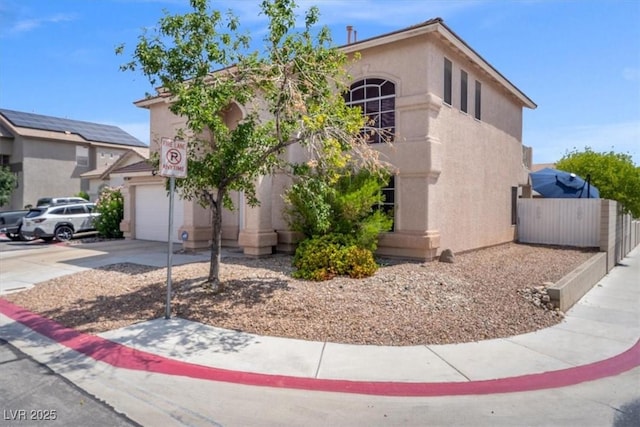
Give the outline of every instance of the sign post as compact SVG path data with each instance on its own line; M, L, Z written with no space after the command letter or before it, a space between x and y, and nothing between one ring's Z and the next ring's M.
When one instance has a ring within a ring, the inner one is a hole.
M187 175L187 154L186 149L187 145L185 141L181 141L168 138L161 138L161 145L160 170L160 176L169 177L170 182L169 201L168 242L167 269L167 289L166 302L165 319L171 318L171 295L172 279L171 274L172 268L173 238L172 234L173 224L173 214L175 183L175 178L185 178Z

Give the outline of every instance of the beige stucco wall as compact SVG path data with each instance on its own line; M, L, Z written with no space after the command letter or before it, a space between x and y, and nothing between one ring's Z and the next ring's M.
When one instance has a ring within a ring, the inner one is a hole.
M114 163L122 156L128 152L128 150L124 148L114 148L103 146L97 146L91 148L90 152L91 154L91 158L92 163L92 168L96 168L105 165L110 165Z
M392 146L379 144L375 147L393 167L396 178L395 231L381 236L379 254L431 259L446 248L459 252L514 240L515 228L511 223L512 187L526 185L528 172L522 163L522 115L523 101L499 83L491 73L483 71L436 32L360 50L361 59L350 67L349 72L354 82L364 78L380 78L392 81L396 86L396 138ZM259 209L244 206L240 195L234 195L242 207L237 212L225 214L223 222L229 238L237 231L239 243L249 253L258 255L271 252L271 245L287 251L295 239L282 216L284 205L282 194L291 181L283 173L261 179L258 185L258 196L262 203ZM156 135L169 136L179 120L169 112L167 103L160 101L150 106L152 141ZM452 61L452 106L444 103L444 57ZM460 69L468 72L468 114L460 111ZM474 116L476 79L482 83L482 118L478 121ZM293 146L284 155L290 160L303 160L306 152L298 146ZM194 222L204 227L193 215Z
M442 144L442 170L434 189L435 196L431 211L441 235L441 249L449 248L456 252L478 248L513 240L515 236L515 226L511 224L511 186L527 185L527 172L522 163L522 108L506 90L500 87L486 74L477 72L477 68L451 50L447 50L440 46L435 46L431 64L432 74L439 77L430 80L431 90L443 97L443 65L445 56L453 63L452 96L452 106L443 103L434 126L434 132ZM463 68L468 74L468 114L460 111L460 72ZM482 107L480 120L475 119L475 80L482 83Z
M179 128L180 129L186 127L186 119L177 116L169 110L169 104L162 102L149 106L150 114L150 144L149 148L151 153L159 151L159 140L164 137L169 138L174 138Z
M179 232L188 231L188 240L183 243L184 249L197 249L209 247L211 243L211 211L200 206L196 201L182 201L177 199L173 202L183 203L184 215L184 223L179 226ZM173 114L169 109L169 104L160 102L148 106L150 113L150 153L158 152L160 138L173 138L177 136L178 130L186 128L186 120ZM130 179L124 181L125 207L125 213L121 228L127 237L134 237L135 220L144 220L135 216L136 186L147 185L151 183L164 183L166 178L159 176L135 176ZM222 239L225 246L237 246L238 238L242 223L240 216L243 211L243 198L238 192L232 192L230 196L235 208L234 210L223 209ZM232 109L229 113L228 122L237 122L241 116L239 109Z
M361 59L350 71L354 81L367 77L385 78L396 83L396 117L397 137L392 147L376 146L397 169L395 234L407 236L385 248L389 240L388 236L381 241L381 252L387 254L397 253L397 245L418 246L420 250L400 251L409 256L434 255L434 246L439 251L447 247L457 252L513 240L515 230L511 223L511 187L526 184L527 172L522 166L522 107L512 95L498 85L485 73L480 73L477 67L434 34L428 34L392 44L360 51ZM452 105L444 104L444 57L452 61ZM468 114L460 110L460 69L468 72ZM482 83L482 109L481 120L474 119L476 79ZM415 238L422 239L422 243L415 243Z
M22 138L21 140L23 159L23 203L35 205L38 198L45 197L56 197L73 196L81 190L81 181L80 174L89 170L89 167L80 167L76 165L76 145L60 142L37 140Z
M85 179L88 183L88 190L85 190L89 195L91 201L96 201L104 187L107 186L112 188L123 187L125 183L124 176L117 174L109 174L102 179L101 177L94 177ZM99 147L95 150L98 166L113 165L118 159L126 154L128 150L121 150ZM143 160L143 156L134 155L130 155L125 158L117 165L112 167L115 169L133 164ZM101 165L100 161L102 160L106 161Z

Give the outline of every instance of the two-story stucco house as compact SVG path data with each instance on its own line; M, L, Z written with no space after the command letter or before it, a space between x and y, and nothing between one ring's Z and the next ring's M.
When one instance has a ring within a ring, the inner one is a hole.
M430 260L446 248L459 252L512 241L515 236L515 209L518 196L527 188L531 151L522 144L523 108L537 108L532 101L445 25L441 19L434 19L409 28L345 45L341 49L350 56L359 51L361 59L349 70L352 80L346 99L351 105L361 107L366 115L374 119L379 128L396 134L392 145L375 144L396 171L385 192L386 203L394 208L394 230L381 236L378 254ZM295 240L282 216L282 193L288 182L284 176L275 175L262 178L257 189L261 204L258 208L246 207L240 194L234 195L238 210L223 215L223 243L241 246L247 254L258 255L270 253L275 249L290 250ZM141 197L154 207L146 207L145 212L168 211L166 197L152 202L148 196L164 190L163 181L149 170L130 177L126 185L126 212L122 227L128 236L136 238L140 222L149 221L149 216L140 217ZM187 232L186 249L207 246L210 238L209 213L192 203L176 203L174 240L182 230ZM137 105L150 111L152 141L160 137L174 137L175 129L184 126L184 120L171 114L164 98L156 97L138 101ZM227 120L239 120L241 114L238 108L229 111ZM302 151L293 147L286 156L298 160ZM152 237L166 242L166 230Z
M97 197L101 188L105 185L117 185L109 181L108 171L113 167L139 161L148 157L149 150L148 146L123 130L115 126L87 122L4 109L0 109L0 165L9 167L16 175L18 179L17 188L13 191L10 205L2 209L21 209L25 206L32 205L41 197L61 197L74 195L81 191L87 192L93 201Z

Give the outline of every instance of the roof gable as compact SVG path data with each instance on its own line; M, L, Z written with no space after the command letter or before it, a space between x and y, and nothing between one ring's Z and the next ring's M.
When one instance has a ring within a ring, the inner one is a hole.
M117 168L111 171L113 173L123 174L130 173L148 172L151 173L155 171L153 164L148 160L143 160L132 164Z
M87 141L141 147L148 147L144 143L116 126L88 122L55 117L4 109L0 109L0 114L16 128L23 128L57 132L67 134L75 134L80 136Z
M104 164L93 170L81 174L80 176L84 178L93 178L106 179L112 171L125 167L128 165L135 164L142 161L146 161L148 159L135 150L131 149L121 156L114 162L110 164Z
M365 49L396 42L429 33L435 33L440 39L445 40L451 46L474 63L495 81L513 95L524 106L528 108L535 109L537 105L472 48L461 38L448 27L441 18L436 18L396 31L355 42L339 47L344 53L354 53Z
M385 45L429 33L435 33L439 39L445 41L462 55L466 57L487 74L491 79L504 88L524 107L534 109L538 106L525 94L513 84L444 23L443 19L438 17L423 22L403 29L347 44L338 48L345 53L350 54L374 47ZM157 88L158 94L133 102L137 107L148 108L152 105L161 102L167 102L168 98L163 88ZM224 71L221 69L213 73Z

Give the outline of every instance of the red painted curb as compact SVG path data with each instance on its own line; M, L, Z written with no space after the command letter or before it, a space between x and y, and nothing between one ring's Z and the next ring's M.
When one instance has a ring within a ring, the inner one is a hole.
M460 382L387 382L320 379L235 371L184 362L133 349L97 336L81 333L31 312L0 298L0 312L12 319L53 340L60 344L94 359L119 368L247 385L319 391L389 396L419 396L430 397L437 396L478 395L538 390L568 386L616 375L640 366L640 340L624 352L608 359L576 367L553 371L491 380Z

